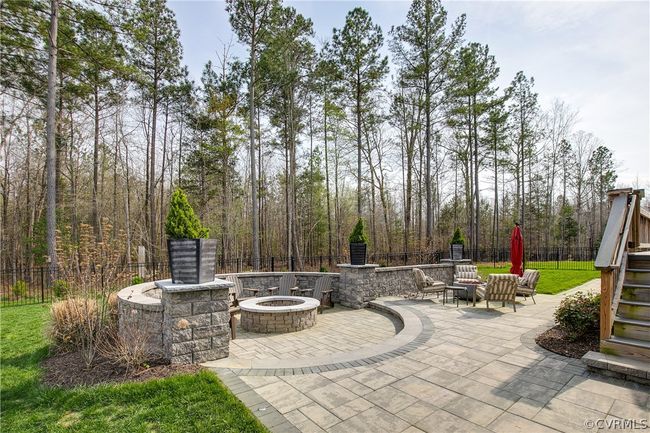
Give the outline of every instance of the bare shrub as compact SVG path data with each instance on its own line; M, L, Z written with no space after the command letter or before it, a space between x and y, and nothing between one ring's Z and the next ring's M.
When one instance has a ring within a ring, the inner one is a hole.
M56 345L69 350L73 348L79 350L87 368L91 365L97 353L99 342L110 331L106 328L117 327L117 295L112 292L123 273L124 253L125 238L122 233L115 238L109 238L101 243L96 241L92 226L81 223L77 241L73 238L70 230L58 235L59 278L67 282L70 288L69 292L74 300L67 303L62 309L69 310L76 315L75 336L73 340L58 339L58 331L52 331L52 338ZM112 227L106 218L102 223L102 233L112 233Z
M155 357L150 348L148 334L136 325L131 323L124 323L120 331L117 326L106 327L103 336L99 342L98 347L100 354L117 364L125 368L128 372L142 366L148 361Z

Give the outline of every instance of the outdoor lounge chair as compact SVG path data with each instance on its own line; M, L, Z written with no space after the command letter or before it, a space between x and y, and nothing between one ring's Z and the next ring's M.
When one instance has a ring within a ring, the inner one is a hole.
M517 290L517 295L524 296L525 300L529 295L535 304L536 304L534 297L536 293L536 287L540 277L540 273L538 270L530 269L526 269L522 277L518 279Z
M478 286L476 289L477 294L486 300L486 308L489 308L489 301L501 301L504 307L506 302L511 302L516 313L516 297L518 276L513 274L490 274L486 285Z
M441 281L437 281L425 275L423 271L418 268L414 268L413 273L417 290L419 292L422 294L422 299L424 299L425 294L431 293L435 293L439 294L444 292L446 289L446 284Z
M236 339L236 330L237 320L235 316L237 314L240 312L239 302L249 298L238 297L238 289L240 294L243 290L241 287L241 283L236 276L227 276L225 279L235 284L235 286L230 288L229 293L229 324L231 335L231 339ZM237 288L239 285L239 289Z
M226 275L226 280L234 283L234 287L235 299L238 302L252 297L257 295L261 290L257 288L244 288L242 284L240 279L235 275ZM247 292L252 293L252 296L247 296Z
M460 283L468 283L472 284L481 282L481 278L478 272L477 266L473 265L456 265L454 277L454 281Z
M295 275L291 274L286 274L281 277L280 282L278 287L271 287L267 289L271 295L290 296L294 295L294 292L300 291L297 285L297 281Z
M328 275L324 275L317 280L316 284L314 289L299 289L300 293L306 295L310 296L320 301L321 306L327 305L328 306L332 306L331 294L333 290L331 290L331 277Z

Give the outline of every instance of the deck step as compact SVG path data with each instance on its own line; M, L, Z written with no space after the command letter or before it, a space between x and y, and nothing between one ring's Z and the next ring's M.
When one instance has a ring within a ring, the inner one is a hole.
M622 317L626 319L630 319L643 320L650 321L650 302L636 301L630 301L626 299L621 299L618 304L618 310L615 315Z
M601 352L606 354L632 358L648 362L650 362L650 342L615 336L613 336L606 340L601 340L600 349Z
M650 321L633 319L616 316L614 320L614 330L613 334L618 337L620 337L644 341L650 343Z
M650 269L650 254L644 253L632 253L628 255L628 267L632 268L641 269Z
M646 284L636 283L624 283L622 290L621 299L633 301L650 302L650 285Z
M623 378L630 380L637 380L642 383L646 383L650 375L650 362L644 362L643 360L590 351L582 357L583 363L587 365L589 369L597 371L601 370L615 373Z
M619 316L628 319L634 319L639 320L650 321L650 302L636 301L632 301L624 299L620 299L617 314Z
M625 283L630 284L644 284L646 285L650 284L650 269L632 268L627 268L625 274Z

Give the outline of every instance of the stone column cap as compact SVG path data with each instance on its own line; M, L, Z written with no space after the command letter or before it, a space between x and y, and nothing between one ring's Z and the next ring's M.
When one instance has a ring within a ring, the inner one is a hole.
M340 268L365 269L364 268L372 269L381 266L378 264L368 264L362 265L342 264L337 264L336 266Z
M155 281L155 285L164 292L171 293L186 292L206 290L226 289L234 286L234 283L223 279L216 278L212 281L198 284L174 284L171 279Z

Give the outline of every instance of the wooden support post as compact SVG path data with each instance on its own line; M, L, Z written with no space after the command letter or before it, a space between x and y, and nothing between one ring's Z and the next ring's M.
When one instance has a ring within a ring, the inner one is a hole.
M611 269L603 269L601 272L601 291L600 314L600 340L606 340L611 336L612 322L612 297L614 289L615 279L615 272Z

